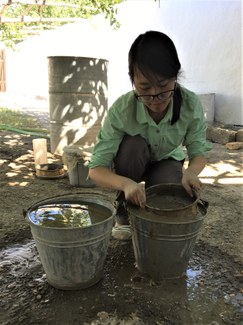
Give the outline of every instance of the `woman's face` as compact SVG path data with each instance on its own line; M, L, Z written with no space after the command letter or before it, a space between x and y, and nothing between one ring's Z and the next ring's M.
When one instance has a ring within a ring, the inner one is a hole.
M150 110L155 113L161 113L165 111L170 101L173 94L176 83L176 78L169 79L165 79L161 77L156 77L152 79L147 79L137 68L134 78L134 85L138 100L144 103L146 107Z

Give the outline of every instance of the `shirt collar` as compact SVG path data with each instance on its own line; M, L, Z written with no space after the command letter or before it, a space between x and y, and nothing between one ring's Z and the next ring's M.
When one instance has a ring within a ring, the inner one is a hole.
M136 114L137 120L139 123L147 123L148 121L148 113L146 108L144 104L138 101L137 102L137 110ZM172 97L169 104L168 110L166 114L163 119L162 119L160 123L165 123L172 120L173 108L173 97Z

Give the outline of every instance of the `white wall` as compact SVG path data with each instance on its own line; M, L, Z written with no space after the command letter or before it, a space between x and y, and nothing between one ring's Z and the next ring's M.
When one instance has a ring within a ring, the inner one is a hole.
M18 52L14 53L8 52L7 81L8 91L18 94L23 94L27 96L41 96L48 97L47 55L70 55L98 57L109 59L109 105L120 95L131 88L128 76L127 59L127 54L131 44L138 35L148 30L159 30L168 34L174 41L177 48L183 71L180 83L198 93L216 93L215 114L216 121L228 124L243 124L242 91L242 28L241 24L242 12L242 5L240 0L160 0L160 5L152 0L131 0L119 5L119 19L122 25L119 31L112 32L107 22L100 16L90 21L85 20L78 24L71 24L61 27L54 31L45 32L40 36L24 42L18 46Z

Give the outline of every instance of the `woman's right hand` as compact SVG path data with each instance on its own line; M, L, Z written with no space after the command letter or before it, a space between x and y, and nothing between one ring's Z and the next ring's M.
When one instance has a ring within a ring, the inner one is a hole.
M130 201L135 204L143 208L146 200L145 191L145 187L144 183L138 183L129 178L115 174L115 173L106 167L97 167L89 170L89 176L97 185L123 191L125 195L126 200Z
M126 200L131 202L143 208L145 207L146 198L145 191L145 187L144 183L138 183L130 179L129 180L124 187L123 192L124 190Z

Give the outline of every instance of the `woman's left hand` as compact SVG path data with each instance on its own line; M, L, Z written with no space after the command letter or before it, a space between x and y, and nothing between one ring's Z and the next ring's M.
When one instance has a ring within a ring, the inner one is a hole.
M185 170L182 179L182 184L185 189L192 198L193 195L193 190L194 190L198 192L202 189L201 188L202 184L197 174L196 174L188 168L188 169Z

